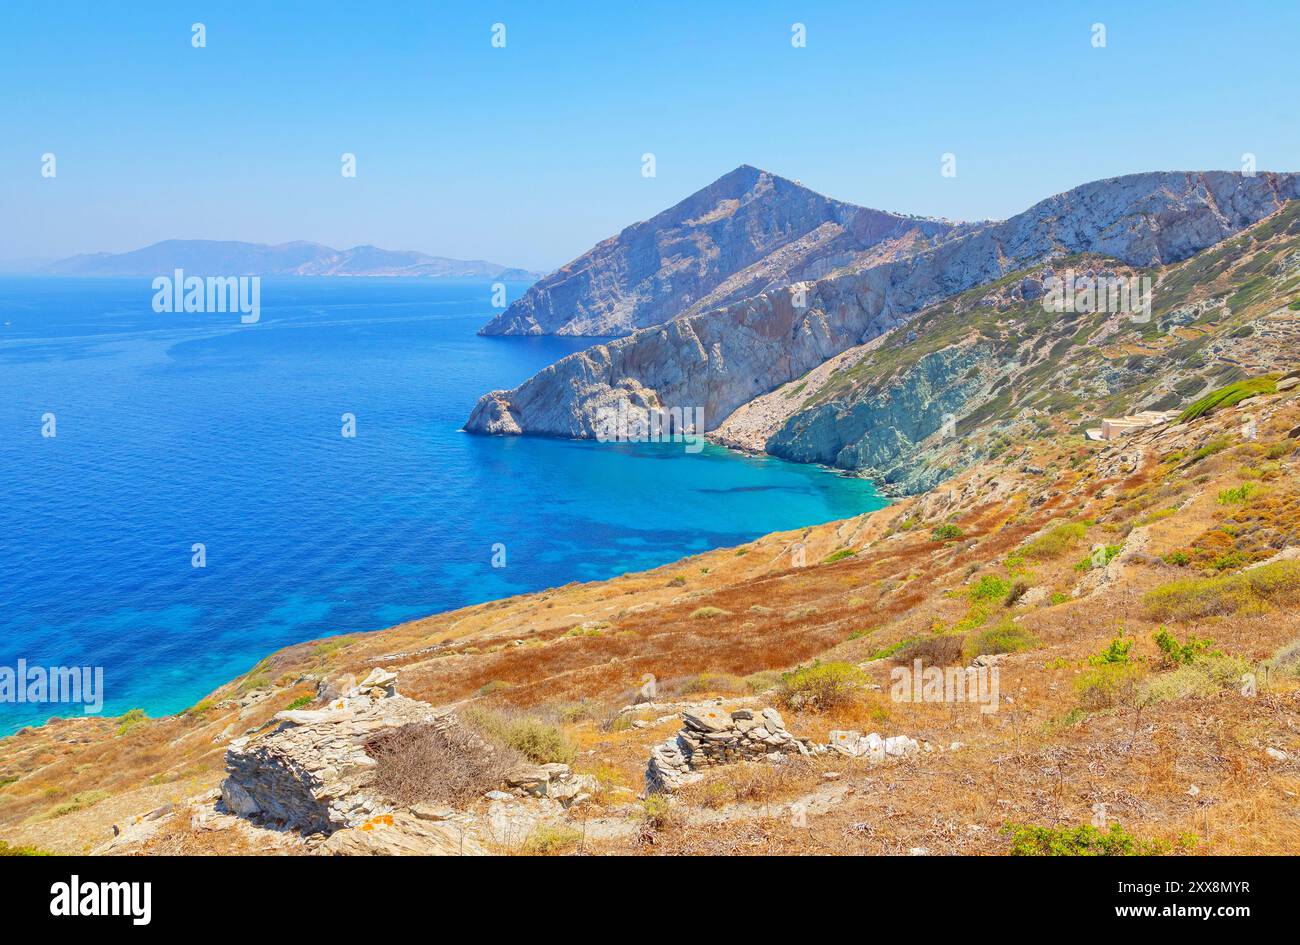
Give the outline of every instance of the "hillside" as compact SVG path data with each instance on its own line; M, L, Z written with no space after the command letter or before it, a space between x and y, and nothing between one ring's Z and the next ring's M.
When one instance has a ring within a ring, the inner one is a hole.
M598 416L623 404L639 410L663 407L703 412L706 431L717 431L738 408L790 382L796 382L834 357L909 323L926 308L1025 270L1083 254L1101 256L1134 268L1169 266L1217 244L1270 215L1300 193L1300 179L1295 174L1163 173L1134 175L1091 183L1048 199L1005 222L979 227L921 252L838 271L816 281L772 290L712 311L680 316L666 323L568 356L514 389L484 394L465 425L470 432L512 435L524 433L577 438L595 437Z
M485 335L554 334L584 336L618 336L677 317L707 311L795 281L817 278L839 267L862 265L903 254L960 231L954 224L872 210L833 200L777 175L746 165L738 168L652 218L629 227L543 279L480 330Z
M1050 266L1025 268L928 309L873 344L851 348L828 364L742 407L714 432L717 442L788 458L858 471L898 493L918 493L1001 448L1011 432L1030 433L1051 418L1062 418L1081 432L1104 417L1175 408L1233 380L1294 368L1300 353L1300 233L1300 204L1293 203L1240 234L1177 264L1136 268L1106 256L1083 254L1055 259ZM1077 279L1151 280L1151 312L1050 312L1042 304L1050 282L1072 272Z
M1085 441L1064 416L1048 415L1032 435L1008 429L1005 446L937 488L873 513L709 552L648 572L511 598L407 623L387 631L312 641L275 653L180 716L54 721L3 740L0 759L0 840L56 850L148 853L563 852L722 853L1029 853L1051 843L1078 850L1264 854L1300 852L1300 506L1300 389L1293 377L1251 384L1254 397L1210 398L1184 422L1148 429L1111 443ZM320 732L321 744L364 749L381 760L333 777L373 779L368 812L327 836L280 829L270 813L237 816L216 799L229 749L232 766ZM440 720L453 711L477 734L440 754L439 777L417 782L438 796L394 802L393 744L371 735L375 711ZM893 674L919 660L933 667L997 667L1000 687L992 703L894 699ZM689 743L733 746L675 790L640 800L648 765L679 733ZM527 761L499 787L489 759L504 751ZM857 734L880 733L890 749L858 749ZM762 744L735 730L764 731ZM752 750L781 760L744 760Z
M103 253L79 255L43 266L38 274L59 276L150 277L169 274L178 267L191 275L328 276L380 276L420 278L483 278L530 281L538 274L479 260L458 260L411 251L391 251L368 245L339 250L316 243L301 241L272 245L234 241L168 240L122 254Z

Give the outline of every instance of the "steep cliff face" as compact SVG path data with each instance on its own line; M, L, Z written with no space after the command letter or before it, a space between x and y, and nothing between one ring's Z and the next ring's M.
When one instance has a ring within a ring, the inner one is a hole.
M1300 360L1300 202L1293 202L1258 224L1172 267L1128 268L1102 256L1072 256L1045 267L1022 270L923 311L903 329L843 355L761 400L786 406L759 414L751 404L724 425L718 439L788 458L859 471L893 493L919 493L1002 450L1009 441L1039 434L1045 424L1064 420L1078 429L1099 425L1099 417L1182 407L1202 394L1241 377L1293 371ZM1150 311L1053 311L1041 299L1050 280L1150 280Z
M482 329L484 335L519 335L542 334L615 336L664 322L675 316L709 310L798 279L817 278L856 261L884 243L883 252L908 250L916 239L939 238L954 228L950 223L891 214L832 200L784 178L744 165L653 218L631 226L545 278Z
M569 356L510 391L494 391L481 398L465 427L469 431L502 434L530 433L579 438L595 436L597 419L604 409L662 407L702 410L706 430L714 430L745 403L805 375L828 359L903 324L927 306L1000 279L1021 268L1071 254L1096 253L1135 267L1178 262L1264 218L1300 194L1298 175L1163 172L1097 181L1048 199L1006 222L985 225L913 255L878 260L852 272L772 290L715 310L688 315Z

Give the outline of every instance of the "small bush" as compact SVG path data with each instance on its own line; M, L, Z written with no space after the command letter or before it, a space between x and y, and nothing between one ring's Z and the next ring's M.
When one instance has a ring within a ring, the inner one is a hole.
M1143 840L1126 831L1119 823L1112 823L1107 832L1089 824L1070 828L1053 828L1030 825L1007 824L1002 831L1011 838L1011 856L1116 856L1159 855L1169 852L1170 845L1161 841Z
M1014 581L1014 583L1004 599L1004 606L1009 608L1015 606L1029 589L1028 583L1022 580Z
M77 794L69 801L52 809L49 813L49 818L56 818L91 807L108 797L108 792L101 789Z
M909 645L914 640L910 638L880 648L868 657L868 661L874 661L888 658L894 655L899 651Z
M855 700L867 683L866 675L856 665L840 662L818 663L783 674L776 696L776 701L784 708L799 711L824 712L850 704Z
M687 582L685 576L681 575L677 575L670 579L667 584L668 587L681 587L685 586Z
M422 802L463 804L499 787L507 773L522 761L518 754L498 746L492 752L484 752L482 744L472 729L453 728L444 732L427 725L412 723L374 737L363 748L376 761L373 784L376 791L399 806L408 806Z
M1139 685L1145 673L1141 666L1128 663L1103 663L1087 670L1075 678L1075 689L1081 706L1091 712L1123 705L1136 705L1139 701Z
M783 673L773 670L762 670L745 677L745 683L750 693L757 694L771 690L780 685Z
M652 830L663 829L680 824L683 819L680 810L669 797L661 793L651 793L646 796L643 802L642 819L646 827Z
M1010 583L993 575L985 575L967 592L971 602L984 602L1004 599L1010 590Z
M931 540L938 542L961 539L964 535L963 530L957 525L953 523L946 523L933 528L931 535Z
M523 845L523 852L533 855L558 855L574 849L582 842L582 834L576 829L560 825L541 824L532 831Z
M1247 482L1237 487L1219 491L1217 499L1219 505L1237 505L1247 502L1260 488L1255 482Z
M302 709L314 702L314 697L310 695L305 695L291 701L286 708L290 711Z
M1121 552L1122 545L1108 545L1100 546L1090 555L1076 563L1075 570L1082 571L1106 567Z
M1115 664L1126 665L1130 663L1130 651L1134 641L1130 638L1117 637L1112 640L1106 649L1099 654L1090 656L1088 661L1090 665L1095 666L1111 665Z
M1021 553L1025 557L1037 560L1048 560L1060 557L1079 543L1086 536L1086 526L1081 523L1064 523L1053 528L1027 543L1023 548Z
M1145 599L1148 611L1155 620L1190 621L1218 615L1234 615L1265 612L1270 607L1294 606L1300 602L1300 561L1280 561L1231 575L1201 579L1190 578L1171 582L1149 593Z
M1300 638L1282 647L1264 664L1271 672L1280 674L1300 677Z
M133 728L146 720L147 717L145 711L141 708L133 708L123 715L116 733L119 736L125 735Z
M977 655L1015 652L1035 647L1038 642L1032 634L1008 617L1002 620L998 624L979 633L968 640L965 649L965 655L971 658Z
M554 763L571 764L577 752L577 747L569 738L560 726L532 716L518 716L471 708L462 713L462 718L492 741L504 745L537 764Z
M715 606L704 606L697 609L690 614L691 619L711 619L722 616L730 616L732 612Z
M1143 702L1165 702L1188 697L1204 697L1213 695L1221 690L1239 687L1251 667L1245 661L1219 653L1196 657L1191 664L1182 665L1171 672L1163 673L1148 680L1142 688L1141 694Z
M842 548L828 554L822 561L823 564L829 564L855 556L856 552L853 548Z
M944 666L959 663L963 658L963 639L960 635L949 634L921 638L913 641L893 657L899 665L909 663L916 659L921 659L924 665L937 665Z
M0 857L15 856L51 856L55 854L49 852L33 846L14 846L4 841L0 841Z
M1199 639L1190 635L1185 643L1181 643L1162 626L1153 638L1162 655L1161 666L1167 668L1189 664L1202 654L1208 654L1213 641L1206 639Z
M1225 437L1218 437L1211 440L1194 452L1190 458L1188 465L1193 465L1201 461L1222 451L1231 445L1231 441Z

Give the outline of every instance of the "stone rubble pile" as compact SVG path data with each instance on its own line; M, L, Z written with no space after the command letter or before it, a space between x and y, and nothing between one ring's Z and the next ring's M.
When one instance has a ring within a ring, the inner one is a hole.
M392 806L369 790L376 761L365 752L364 744L378 734L410 724L429 725L442 732L460 724L453 712L395 694L393 684L397 674L375 668L360 685L351 687L321 710L282 711L273 718L282 724L270 733L235 739L225 755L228 776L221 786L222 801L229 812L299 829L303 833L330 832L343 827L360 825L376 815L391 812Z
M920 743L916 740L904 735L885 738L874 732L864 736L861 732L850 730L837 730L829 732L829 747L836 752L852 757L865 757L872 761L882 761L891 756L900 757L920 750Z
M770 707L757 714L746 708L730 712L718 707L682 712L684 726L680 732L652 750L646 773L647 792L674 791L700 777L699 769L743 760L788 754L811 755L820 747L789 734L778 711Z
M921 749L921 742L904 735L884 738L875 732L865 736L855 731L831 731L829 744L821 744L789 734L778 711L770 707L758 711L739 709L730 712L720 707L681 712L684 726L676 735L652 749L646 772L646 793L671 793L703 776L703 769L741 761L762 759L776 761L792 755L817 756L833 751L854 757L866 757L874 761L911 754Z

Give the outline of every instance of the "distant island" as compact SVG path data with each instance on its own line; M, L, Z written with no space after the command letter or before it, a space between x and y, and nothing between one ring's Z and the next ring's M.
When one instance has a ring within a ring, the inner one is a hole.
M482 260L460 260L412 251L397 251L366 245L341 250L310 241L296 241L274 245L236 241L190 240L167 240L121 254L103 253L83 254L26 268L28 274L76 277L151 277L179 268L196 275L319 276L375 276L413 278L483 278L510 281L535 281L543 274Z

